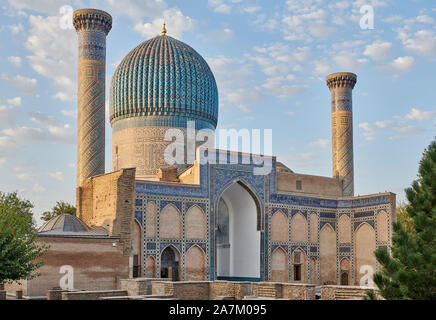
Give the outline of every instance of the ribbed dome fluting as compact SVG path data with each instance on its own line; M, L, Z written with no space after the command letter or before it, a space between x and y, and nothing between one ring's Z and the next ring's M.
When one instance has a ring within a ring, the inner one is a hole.
M120 119L133 118L142 118L141 123L146 126L157 126L186 127L186 121L195 120L199 122L197 129L206 127L216 129L218 114L218 92L216 82L212 72L204 59L192 48L184 43L166 35L162 35L146 41L142 43L134 49L125 57L117 68L112 79L110 93L110 119L112 126Z

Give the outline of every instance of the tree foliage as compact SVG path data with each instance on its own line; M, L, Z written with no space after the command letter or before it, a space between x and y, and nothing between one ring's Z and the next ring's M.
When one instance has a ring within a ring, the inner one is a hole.
M43 213L41 219L44 221L48 221L57 216L63 214L69 214L76 215L76 207L64 201L57 201L55 205L52 209L51 211L47 211Z
M397 215L397 219L402 225L404 230L411 235L414 235L413 219L412 218L407 212L407 204L404 202L402 202L397 205L396 211Z
M380 249L375 252L376 258L383 268L374 275L374 281L378 287L381 295L386 299L396 299L431 300L436 299L436 248L435 244L436 226L436 141L433 141L429 147L424 153L419 168L418 177L412 184L411 188L406 189L406 195L409 203L405 208L407 214L412 220L412 224L408 226L399 221L394 224L391 255L386 249ZM413 230L408 230L409 226Z
M0 284L5 283L11 283L23 279L31 279L38 275L37 270L43 265L43 261L36 261L47 249L47 245L36 242L37 234L32 212L33 204L27 200L20 199L16 192L7 194L0 192Z

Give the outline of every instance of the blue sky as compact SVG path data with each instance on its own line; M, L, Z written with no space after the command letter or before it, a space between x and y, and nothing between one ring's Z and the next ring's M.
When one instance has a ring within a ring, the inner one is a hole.
M0 0L0 190L8 192L16 190L35 203L36 216L51 208L58 199L75 203L77 36L74 30L64 27L60 8L69 4L74 10L89 7L105 10L113 16L114 24L107 41L107 96L111 77L117 65L128 52L142 42L160 33L163 20L167 23L168 34L189 44L207 60L217 79L220 97L219 128L273 129L273 153L295 172L331 177L331 142L330 93L324 82L328 73L346 71L357 73L358 82L354 91L354 127L355 191L361 195L389 191L397 193L400 200L404 199L404 189L415 179L422 152L435 136L436 113L434 72L436 65L436 3L431 0L396 1L392 0L279 0L270 1L252 0L106 0L61 0ZM374 29L362 30L360 7L370 4L374 10ZM106 172L111 168L111 130L107 122L106 137Z

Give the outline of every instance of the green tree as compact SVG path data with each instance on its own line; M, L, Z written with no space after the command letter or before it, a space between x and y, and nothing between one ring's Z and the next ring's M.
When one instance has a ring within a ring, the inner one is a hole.
M47 211L43 213L41 219L44 221L48 221L57 216L63 214L69 214L76 215L76 210L75 206L71 205L68 203L64 201L57 201L55 205L52 209L51 211Z
M382 266L382 270L374 275L374 281L379 289L382 297L393 300L405 299L420 300L436 300L436 248L435 244L436 226L436 139L424 153L420 165L417 179L412 184L411 188L406 189L406 195L409 203L406 207L407 214L412 220L412 232L408 232L406 227L399 221L394 224L394 230L391 256L386 249L380 249L375 252L376 258Z
M411 235L415 235L414 234L413 220L412 217L408 215L407 210L407 204L404 202L402 202L397 205L396 211L397 215L397 219L402 225L404 230Z
M23 279L32 279L38 275L37 270L43 265L43 261L36 261L47 249L47 245L36 242L37 232L32 213L33 204L29 201L20 199L16 192L7 194L0 192L0 284L9 283Z

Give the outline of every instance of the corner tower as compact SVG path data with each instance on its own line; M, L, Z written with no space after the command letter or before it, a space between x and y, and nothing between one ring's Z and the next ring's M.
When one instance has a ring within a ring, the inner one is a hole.
M333 166L333 176L343 181L343 197L354 197L354 174L353 151L353 124L352 101L352 92L357 81L357 74L349 73L335 73L327 76L327 85L331 91L332 99L332 144Z
M112 17L107 13L103 11L92 9L83 9L73 12L73 24L78 34L79 50L78 75L78 111L77 162L77 186L81 186L84 180L87 178L105 173L105 74L106 52L106 38L112 27Z

